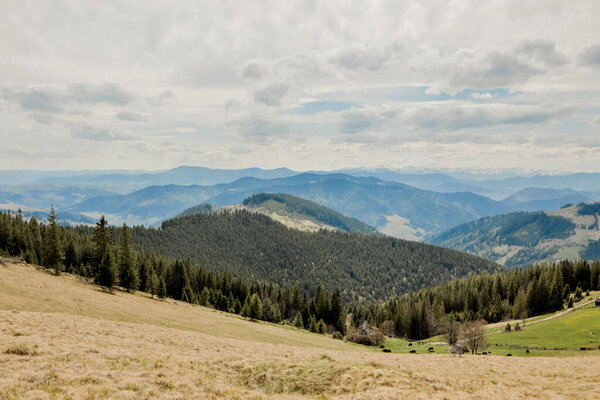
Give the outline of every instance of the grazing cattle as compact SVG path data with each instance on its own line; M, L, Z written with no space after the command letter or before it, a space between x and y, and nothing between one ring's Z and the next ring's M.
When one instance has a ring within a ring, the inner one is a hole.
M412 354L416 353L416 350L410 350L409 353Z
M509 353L505 356L513 356L511 355L513 354Z
M384 345L380 345L379 347L383 349L384 347Z
M485 352L480 353L483 355L487 355L489 353Z
M408 346L412 346L412 343L408 343Z
M432 347L431 346L428 350L428 352L434 352L434 348Z
M530 353L529 349L526 349L526 354L529 354Z
M391 353L391 350L389 349L383 349L383 352L386 353Z

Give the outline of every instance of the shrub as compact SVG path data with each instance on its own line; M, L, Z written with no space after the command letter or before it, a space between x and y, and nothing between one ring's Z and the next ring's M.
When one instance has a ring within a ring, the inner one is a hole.
M518 322L517 322L514 328L514 331L522 331L523 329Z
M35 350L29 349L30 348L23 344L17 344L7 348L5 352L6 354L21 355L36 355L37 353Z
M348 332L346 336L346 340L354 343L372 346L377 346L381 344L386 339L381 331L377 330L370 334L362 334L358 333L356 329L352 328Z
M512 331L512 327L511 327L510 323L507 323L505 328L505 332L510 332Z
M342 334L338 331L334 331L332 335L333 339L337 339L339 340L343 339L343 338Z

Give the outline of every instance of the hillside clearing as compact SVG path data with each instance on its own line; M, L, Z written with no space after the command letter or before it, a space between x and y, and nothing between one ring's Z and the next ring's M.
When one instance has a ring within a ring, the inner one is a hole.
M470 356L385 354L302 331L264 323L255 323L200 307L169 301L152 300L141 294L106 294L95 286L70 276L56 277L27 265L0 265L0 399L41 398L113 399L144 398L356 398L360 399L387 398L441 399L446 398L529 398L541 395L554 398L589 398L596 389L600 357L547 358L523 358ZM22 354L6 353L11 348L23 349Z

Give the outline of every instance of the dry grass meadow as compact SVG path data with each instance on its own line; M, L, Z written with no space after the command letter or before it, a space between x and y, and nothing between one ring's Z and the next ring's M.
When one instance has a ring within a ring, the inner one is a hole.
M234 316L178 302L153 300L142 294L117 293L111 296L77 277L64 275L57 277L33 267L20 264L0 264L0 399L196 399L213 398L252 399L273 398L424 399L490 399L549 398L582 399L598 398L600 379L600 357L524 358L497 356L474 356L386 354L291 328L247 321Z

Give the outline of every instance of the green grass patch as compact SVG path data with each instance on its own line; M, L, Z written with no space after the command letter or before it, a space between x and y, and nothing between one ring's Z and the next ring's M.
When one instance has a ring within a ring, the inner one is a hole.
M554 355L561 352L584 352L579 349L582 347L599 349L600 343L600 308L596 308L593 304L557 318L527 326L521 332L504 332L488 336L491 349L497 347L513 351L513 355L525 352L525 347L546 348L546 350L530 350L530 355L538 354L549 355ZM600 355L600 350L587 351ZM518 350L517 346L524 348Z
M389 349L393 353L410 353L411 350L413 350L418 354L424 354L429 353L429 348L433 347L434 350L433 353L442 354L448 354L448 346L444 345L432 345L429 343L423 341L417 342L410 342L406 340L397 338L387 338L383 345L385 349Z

